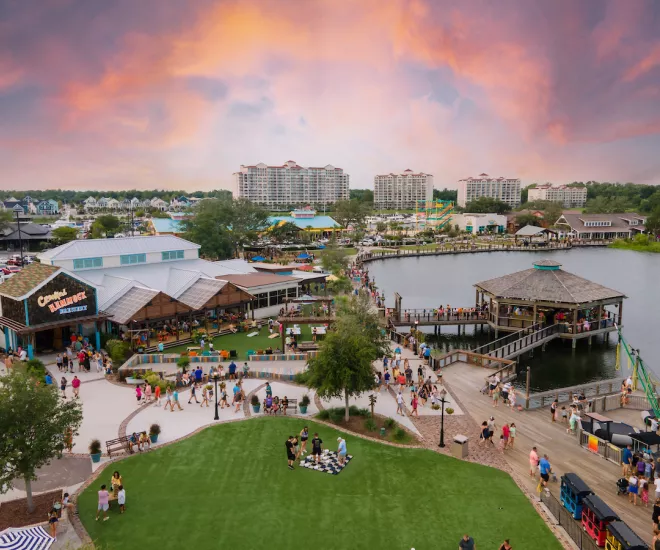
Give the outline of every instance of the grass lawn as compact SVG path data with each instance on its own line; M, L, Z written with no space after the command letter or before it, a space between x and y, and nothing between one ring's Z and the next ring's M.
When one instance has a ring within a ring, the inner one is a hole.
M467 532L475 538L478 548L496 548L506 536L515 548L532 548L536 550L559 550L561 546L511 479L504 472L442 456L428 450L395 448L347 436L348 452L355 457L344 471L336 476L303 469L287 470L284 443L288 435L298 433L306 422L312 433L318 431L326 447L335 449L339 432L322 425L295 419L270 417L216 426L174 445L108 465L97 480L78 499L80 518L99 549L177 548L212 549L216 548L285 550L294 547L317 547L323 550L415 549L420 550L457 548L460 537ZM99 486L108 482L115 469L122 474L127 496L127 512L121 517L114 503L108 522L94 521Z
M253 350L264 349L270 346L274 349L281 347L281 338L273 339L268 338L269 334L267 326L262 326L258 335L248 338L247 335L253 331L247 333L243 332L215 337L213 341L216 350L237 350L239 360L246 360L246 355L248 350ZM298 341L310 341L312 338L311 329L312 325L301 325L301 334ZM187 344L165 349L165 353L180 353L184 351L193 344ZM319 322L319 326L323 323Z

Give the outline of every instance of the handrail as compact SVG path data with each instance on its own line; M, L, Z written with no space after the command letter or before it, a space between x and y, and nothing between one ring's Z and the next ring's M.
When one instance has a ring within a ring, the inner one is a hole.
M487 354L497 358L504 358L527 347L532 344L549 337L565 332L566 328L563 324L556 324L541 329L526 335L514 341L492 351Z
M519 339L525 336L520 333L526 332L528 333L536 331L541 325L538 323L525 328L520 330L509 334L505 336L492 341L486 344L480 346L472 350L475 353L483 353L482 349L486 348L490 351L492 349L498 349L499 347L503 347L504 343L503 342L507 340L512 342ZM502 345L494 346L494 345L502 342Z
M619 391L619 387L625 378L614 378L591 383L572 386L539 392L529 394L526 398L526 408L538 408L546 405L546 400L552 400L556 399L559 403L566 402L572 402L573 398L573 394L579 391L584 392L586 398L591 398L598 397L610 394L614 394Z

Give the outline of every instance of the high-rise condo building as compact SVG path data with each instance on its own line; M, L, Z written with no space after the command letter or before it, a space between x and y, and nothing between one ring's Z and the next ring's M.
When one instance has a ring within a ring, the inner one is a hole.
M349 175L339 168L328 165L324 167L303 167L291 160L280 166L268 166L262 163L256 165L246 166L242 165L240 171L235 173L237 198L244 198L256 203L271 207L282 206L286 207L300 205L320 205L331 204L339 200L349 200Z
M562 203L564 207L568 208L575 207L583 207L587 199L587 190L586 186L574 187L570 187L566 185L554 186L548 183L528 189L528 201L538 201L536 200L558 202Z
M487 197L495 199L505 203L513 208L519 206L521 202L521 183L520 179L514 178L506 178L502 177L494 178L484 173L476 177L469 177L458 181L458 193L457 198L458 206L465 207L467 203L482 197Z
M425 173L416 173L409 169L400 174L377 175L374 179L374 205L376 209L409 209L414 208L418 205L423 208L421 201L431 201L433 196L433 176Z

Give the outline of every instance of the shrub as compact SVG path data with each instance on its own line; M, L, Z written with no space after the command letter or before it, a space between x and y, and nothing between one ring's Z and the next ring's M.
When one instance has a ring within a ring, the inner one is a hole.
M174 387L174 383L170 381L162 380L158 380L157 385L159 386L161 390L161 394L164 394L168 388L173 389Z
M299 405L302 406L309 406L310 402L310 399L308 395L306 394L304 394L301 399Z
M454 413L454 409L450 407L446 409L446 413L450 415Z
M379 428L378 427L375 421L371 418L367 418L365 421L365 428L369 431L375 431Z
M330 411L327 409L322 409L324 410L319 411L318 415L317 415L320 420L329 420L330 418Z
M363 417L370 416L370 410L367 408L361 408L357 410L357 415Z
M299 372L294 375L294 382L300 385L307 386L308 384L308 373L306 372Z
M130 348L128 343L121 340L113 339L106 342L106 348L105 348L108 353L114 364L120 366L123 364L130 354Z
M396 424L395 420L391 418L387 418L384 423L384 426L389 429L392 429L395 425Z
M90 455L91 454L97 454L101 453L101 442L97 439L93 439L90 443L88 448L89 448Z
M438 410L440 409L440 405L436 403L434 404L432 404L431 407L433 410Z
M149 384L154 390L159 383L161 381L159 375L155 374L150 374L145 377L145 380L147 384Z
M158 435L161 433L161 429L159 424L155 423L151 425L149 431L149 435Z
M43 378L47 375L47 370L44 365L42 361L36 358L32 358L26 362L26 369L28 374L36 378Z
M404 429L400 427L395 430L393 434L393 438L397 441L401 441L405 440L407 435Z
M251 398L251 404L254 406L258 406L260 405L260 401L258 396L257 394L253 394Z
M177 361L177 366L183 370L185 372L186 368L190 365L190 359L186 356L181 356Z

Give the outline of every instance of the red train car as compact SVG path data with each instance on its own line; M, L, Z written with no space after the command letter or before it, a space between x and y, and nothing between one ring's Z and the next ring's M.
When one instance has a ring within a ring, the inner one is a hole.
M596 543L600 547L605 547L607 532L607 528L610 522L614 521L619 519L618 515L597 496L592 494L587 496L583 499L582 518L581 522L586 532Z

